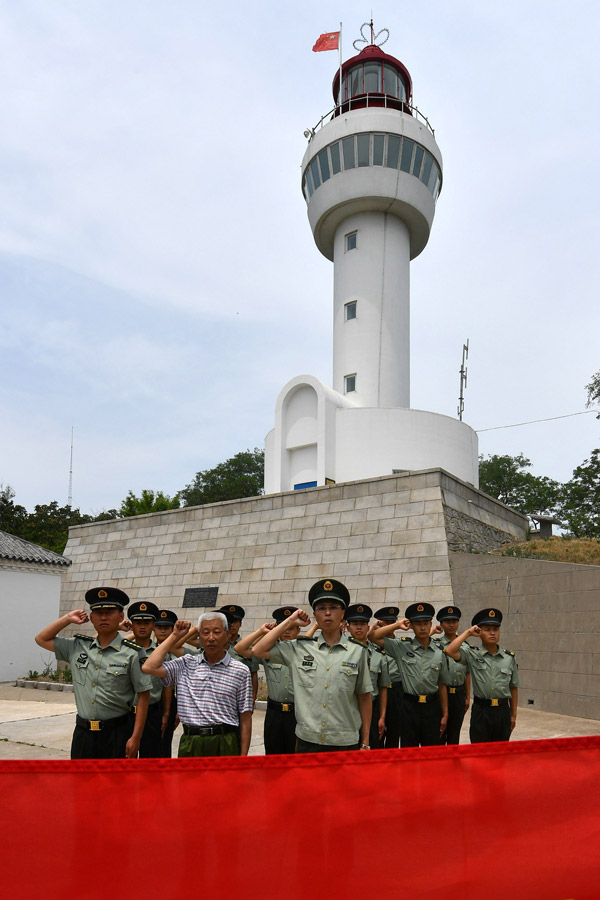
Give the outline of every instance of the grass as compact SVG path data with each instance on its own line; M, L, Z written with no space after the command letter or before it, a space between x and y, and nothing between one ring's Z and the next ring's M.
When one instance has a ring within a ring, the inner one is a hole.
M492 551L493 555L521 558L539 559L600 566L600 538L573 538L557 536L544 539L535 538L529 541L507 544Z

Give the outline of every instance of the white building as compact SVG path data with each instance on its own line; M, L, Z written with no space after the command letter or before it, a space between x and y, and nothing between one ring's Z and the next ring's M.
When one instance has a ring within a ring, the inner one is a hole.
M442 157L430 125L412 106L412 80L404 65L372 43L342 66L342 93L339 97L339 70L332 83L336 109L312 131L302 165L302 187L316 246L334 264L333 343L333 389L308 374L295 377L282 389L276 403L274 428L267 434L265 445L265 491L269 493L437 467L478 487L478 445L476 433L463 422L443 415L410 408L410 262L426 247L442 182Z
M13 535L0 531L0 609L4 627L0 631L0 681L9 681L28 674L30 669L41 672L47 662L53 659L53 655L43 651L34 643L34 637L43 627L59 618L61 575L72 562L67 558Z

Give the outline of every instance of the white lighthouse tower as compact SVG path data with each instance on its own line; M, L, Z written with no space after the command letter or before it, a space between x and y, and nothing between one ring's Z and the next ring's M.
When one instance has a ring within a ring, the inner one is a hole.
M403 64L376 45L370 23L371 42L340 68L333 81L334 109L311 132L302 164L302 187L316 246L334 265L333 344L333 390L312 376L297 376L284 387L277 400L274 429L266 436L265 491L269 493L428 468L442 468L477 487L478 483L478 450L476 433L462 421L435 413L410 409L410 261L426 247L442 182L442 158L431 127L412 104L412 78Z

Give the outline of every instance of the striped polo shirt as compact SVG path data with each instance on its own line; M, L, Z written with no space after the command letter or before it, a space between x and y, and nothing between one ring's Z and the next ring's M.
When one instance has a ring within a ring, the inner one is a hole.
M211 666L204 657L204 652L197 655L185 655L162 664L167 676L161 680L164 686L177 686L177 711L181 721L186 725L203 726L223 724L238 726L240 714L253 711L251 675L248 668L243 664L234 660L227 652L221 660Z

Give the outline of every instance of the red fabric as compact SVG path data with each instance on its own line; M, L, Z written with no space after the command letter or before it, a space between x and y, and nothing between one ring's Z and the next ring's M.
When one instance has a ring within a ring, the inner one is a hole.
M600 830L598 787L600 780L600 736L500 744L293 756L185 760L79 761L3 761L0 766L3 829L0 856L3 895L10 898L119 898L130 895L169 900L176 898L311 900L363 897L507 900L584 900L598 897Z
M315 43L312 49L314 52L318 52L338 49L339 37L339 31L337 32L321 34Z

